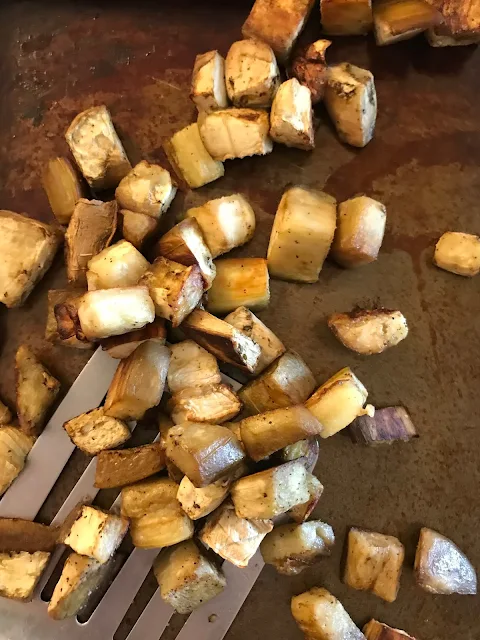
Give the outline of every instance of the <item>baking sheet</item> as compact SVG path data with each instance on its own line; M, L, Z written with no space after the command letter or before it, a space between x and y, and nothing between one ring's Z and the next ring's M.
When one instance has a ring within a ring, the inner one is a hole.
M299 285L271 280L272 302L260 316L289 346L302 354L320 383L343 366L350 365L370 391L369 401L379 406L406 404L422 437L415 442L373 450L353 445L345 432L322 443L317 473L326 488L315 514L334 526L338 542L331 558L293 578L281 576L266 567L226 638L302 638L289 612L290 596L314 585L324 585L338 597L359 625L374 617L409 631L421 640L445 640L460 637L470 640L480 639L478 598L431 596L415 587L411 568L419 528L425 524L451 537L480 569L479 507L480 462L478 402L480 335L480 279L464 279L435 269L431 264L434 242L446 229L480 232L480 122L479 89L480 55L474 47L433 50L421 39L377 49L371 39L336 38L329 50L329 62L347 60L374 71L380 105L375 140L361 151L342 146L319 108L315 152L309 153L277 146L269 157L226 162L226 177L196 191L178 193L168 217L170 221L185 208L238 190L247 195L259 222L254 240L235 255L264 256L276 206L287 183L298 182L324 189L341 200L362 191L385 202L388 213L387 233L378 263L349 273L327 263L317 285ZM94 2L66 0L62 2L3 2L0 6L0 205L46 221L52 218L40 182L41 167L48 158L68 152L62 135L75 113L93 104L106 103L132 160L163 161L162 144L171 133L194 120L195 111L187 95L194 55L216 47L224 54L237 38L251 2ZM26 342L39 352L67 390L87 359L87 354L49 345L43 339L47 290L66 284L60 257L22 309L0 311L0 395L14 406L13 359L18 344ZM391 605L342 585L340 571L345 533L351 524L400 536L408 550L398 601ZM330 334L325 321L330 312L347 310L356 305L378 304L401 309L410 323L410 336L400 345L382 355L364 358L345 350ZM47 522L82 470L86 460L77 452L57 491L50 496L39 517ZM319 37L318 15L313 16L304 40ZM169 639L182 621L172 623Z

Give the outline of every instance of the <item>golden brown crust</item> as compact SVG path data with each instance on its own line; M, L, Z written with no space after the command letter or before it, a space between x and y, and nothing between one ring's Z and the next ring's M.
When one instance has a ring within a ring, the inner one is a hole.
M165 455L160 443L153 443L151 444L124 450L102 451L97 457L97 464L95 480L95 487L100 489L120 487L128 485L148 477L162 470L165 466Z
M318 40L302 50L300 54L294 59L291 66L290 75L294 76L300 83L310 89L313 106L322 100L327 80L327 65L325 57L326 50L332 43L328 40Z
M14 518L0 518L0 553L7 552L20 552L22 551L32 553L38 551L51 551L57 543L59 534L59 528L47 526L36 522Z
M459 40L463 38L468 39L475 37L480 38L480 4L474 0L428 0L429 3L441 12L443 18L443 22L435 27L435 35L440 36L449 36Z

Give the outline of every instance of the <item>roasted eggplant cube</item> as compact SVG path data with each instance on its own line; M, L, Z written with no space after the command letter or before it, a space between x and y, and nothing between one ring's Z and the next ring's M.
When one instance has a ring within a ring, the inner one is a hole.
M289 56L291 51L309 16L314 4L314 0L284 0L280 3L273 3L269 0L256 0L247 19L242 27L242 35L247 38L255 38L267 43L273 50L278 59L285 63Z
M455 593L462 595L475 595L477 591L477 578L475 569L464 553L448 538L429 528L421 528L415 559L415 573L417 584L426 591L435 594L449 595Z
M190 339L171 345L171 357L167 377L168 386L171 393L175 394L184 390L199 386L208 385L215 385L221 383L221 377L219 368L215 357L195 342Z
M273 143L269 135L269 116L266 111L244 108L233 108L214 112L204 115L199 122L199 131L204 145L208 152L214 160L221 161L229 159L242 158L257 155L265 155L273 151Z
M177 498L182 508L192 521L205 517L218 508L228 495L231 482L228 476L202 488L195 487L188 477L184 476L180 483L177 494Z
M98 200L92 200L80 199L76 204L65 235L65 256L68 281L78 286L86 286L88 265L91 259L108 247L115 233L117 226L117 205L116 201L106 202Z
M16 389L16 399L18 418L22 430L28 435L37 436L43 430L49 410L56 398L60 390L60 383L47 369L26 345L21 345L17 351L15 359Z
M319 103L323 98L327 79L327 65L325 55L327 48L331 45L331 41L325 39L321 39L314 42L303 50L299 54L293 61L290 68L290 75L296 78L302 85L310 90L312 105Z
M178 491L179 487L169 479L162 477L154 477L123 487L121 491L121 514L125 517L132 519L140 518L144 515L160 510L174 503L173 499L176 495L175 491Z
M148 215L156 219L160 218L168 209L175 196L177 189L168 171L159 165L151 164L146 161L141 161L122 179L115 192L115 196L120 208Z
M31 553L22 551L20 552L14 552L0 553L0 596L3 597L23 601L27 601L31 600L36 586L42 574L46 567L50 557L50 552L38 551Z
M416 640L414 637L401 630L393 628L376 620L372 619L364 626L362 631L366 638L366 640Z
M22 551L33 553L36 551L52 551L57 543L59 532L58 528L54 526L49 526L27 520L15 518L0 518L0 553L7 552L18 552Z
M455 274L470 277L477 275L480 271L480 237L475 235L457 232L446 232L442 236L435 246L434 263L440 268Z
M258 519L248 520L237 516L234 507L230 502L226 502L209 516L199 536L200 541L224 559L240 568L245 568L258 549L261 542L264 538L273 528L272 520Z
M322 426L312 414L302 405L298 405L291 407L277 409L242 419L240 430L242 442L249 456L255 461L259 461L269 456L273 453L304 438L317 435L321 432Z
M119 288L87 292L82 298L78 307L78 318L83 336L89 341L97 341L113 336L121 335L142 328L155 320L155 306L149 294L148 288L144 286L136 286L137 287Z
M301 357L293 351L288 351L279 358L264 371L261 376L250 382L239 391L239 396L248 411L252 414L261 413L275 409L303 403L313 391L316 383L311 371Z
M294 77L281 84L275 96L270 115L270 135L275 142L308 151L314 148L314 135L312 105L312 101L310 89L304 86Z
M255 370L261 354L261 349L252 339L226 322L214 316L203 310L197 309L190 314L182 324L182 328L185 333L221 361L230 363L251 373Z
M404 548L401 542L395 537L373 532L352 528L348 536L348 546L344 580L347 585L355 589L372 591L375 595L388 602L392 602L396 600L404 557Z
M88 270L86 274L88 286L88 290L107 289L118 287L127 287L136 285L139 280L150 267L149 263L137 249L129 242L125 240L122 240L117 243L105 249L91 259L88 264Z
M330 592L323 588L314 587L308 591L292 598L291 605L292 614L298 626L309 640L365 640L364 635L356 626L343 606Z
M34 439L26 434L21 430L14 427L5 426L0 428L0 497L5 492L24 468L26 458L34 443Z
M224 168L223 163L213 158L208 151L205 146L200 135L199 127L196 122L175 133L165 146L165 150L170 163L180 179L186 182L191 189L200 187L217 179L224 175Z
M16 307L22 305L50 267L62 240L62 233L54 227L7 210L0 210L0 251L2 258L0 266L0 300L7 308Z
M236 513L239 517L251 519L267 519L285 513L293 507L306 502L309 497L307 481L307 471L301 461L294 461L242 478L232 485L231 494Z
M383 240L386 222L386 207L381 203L366 196L358 196L339 204L337 226L331 252L332 256L339 265L348 268L352 268L368 264L376 260Z
M406 441L419 436L407 410L403 407L397 406L395 407L387 407L380 409L376 409L373 416L364 415L356 418L349 428L350 434L354 442L368 445L387 444L397 441Z
M196 56L192 76L190 97L197 107L199 112L208 112L226 108L228 103L225 80L225 60L216 49Z
M122 235L124 239L133 244L136 248L140 250L145 242L153 236L158 227L159 223L157 219L145 214L135 212L124 209L120 211L121 216L120 218Z
M223 426L197 423L186 423L172 428L168 432L166 448L166 455L191 481L197 487L204 487L214 482L237 468L245 460L245 454L241 445L231 430Z
M420 33L441 23L442 19L440 12L433 6L423 0L384 0L374 5L374 23L376 44L381 46L391 44L414 37Z
M49 160L42 174L42 184L48 199L51 209L59 223L63 225L68 225L76 204L78 200L86 196L86 191L84 183L80 180L79 176L68 159L63 157L57 157Z
M408 327L406 319L400 311L381 308L371 310L357 309L349 313L335 313L328 317L328 325L334 334L345 347L362 355L378 354L398 344L408 336Z
M173 326L177 327L197 306L201 300L204 290L203 280L201 272L197 265L185 266L162 257L156 259L152 266L141 279L140 284L147 286L155 306L155 310L157 315L171 321Z
M267 254L268 268L271 276L286 280L312 283L318 281L319 275L332 243L336 226L336 200L326 193L296 186L290 188L283 194L275 216Z
M121 361L116 371L106 396L104 411L107 416L125 420L133 419L137 420L142 418L147 410L153 408L159 404L163 394L170 358L169 348L154 341L145 341L126 359Z
M288 514L295 522L300 523L306 522L314 510L322 495L324 490L323 486L316 476L311 473L307 473L307 487L309 495L307 502L296 505L289 510Z
M108 353L113 358L122 360L127 358L142 344L147 341L152 341L164 346L166 339L166 330L164 318L156 318L153 322L140 329L124 334L117 336L113 336L102 341L101 343L102 349Z
M364 147L373 137L375 127L377 111L377 100L373 74L369 71L347 63L343 63L329 67L327 84L324 99L326 107L341 140L355 147Z
M320 0L321 19L323 32L328 35L365 35L371 30L373 25L372 4L371 0Z
M350 424L356 417L370 413L370 408L363 408L368 395L366 388L348 367L341 370L320 387L305 403L306 408L316 417L323 427L320 434L322 438L330 437Z
M122 445L130 438L130 431L127 425L122 421L112 417L105 415L103 408L98 408L78 416L68 421L64 424L64 428L74 444L86 454L94 456L104 450L113 449Z
M188 540L162 552L154 564L154 573L159 585L161 598L173 607L177 613L184 614L190 613L222 592L226 585L226 581L223 574L200 550L194 541Z
M247 39L232 43L225 61L225 70L226 86L229 99L237 107L249 107L266 108L270 107L280 83L280 75L274 52L269 45L259 40Z
M87 109L76 116L66 132L66 140L75 159L81 171L89 184L96 190L102 190L116 187L122 178L131 170L131 166L113 125L108 109L104 104Z
M266 260L262 258L228 258L215 261L216 271L216 277L208 294L207 309L210 313L221 315L228 313L243 305L254 310L260 310L268 306L270 299L269 273Z
M209 248L206 243L205 238L198 222L194 216L183 220L176 225L161 238L156 245L155 249L158 256L162 256L170 260L186 266L198 265L204 281L204 287L206 290L210 288L216 275L216 268Z
M163 449L159 443L153 443L129 449L100 452L97 458L97 463L95 479L95 486L100 489L120 487L125 486L146 478L161 471L165 466L165 457Z
M186 422L194 422L220 424L235 417L241 410L242 405L237 395L229 385L223 383L219 384L211 384L188 388L173 394L167 406L176 425Z
M186 214L187 220L191 218L196 220L200 228L208 248L214 258L248 242L254 235L256 223L255 214L250 204L241 194L232 194L232 195L208 201L201 206L189 209Z
M177 499L178 484L167 478L161 478L158 482L156 490L156 497L151 505L147 508L145 513L132 519L130 531L133 543L136 547L145 548L158 548L171 546L193 537L194 529L194 524L183 511Z
M317 562L320 557L330 555L330 550L336 540L331 526L320 521L312 521L299 524L288 524L277 527L265 537L260 546L261 553L265 563L273 565L279 573L287 575L295 575Z
M128 529L128 520L124 518L103 511L97 508L84 505L63 540L64 544L70 546L76 553L90 557L103 564L111 558L120 544Z
M80 349L93 349L93 344L85 340L79 340L76 334L77 328L73 326L71 317L67 314L61 313L65 309L65 305L69 305L68 308L75 309L76 315L78 311L78 306L85 292L81 290L58 289L60 290L48 290L48 304L47 317L45 329L45 339L54 344ZM56 305L60 305L58 318L55 312ZM68 327L62 323L62 319L68 323ZM63 338L61 332L70 336Z

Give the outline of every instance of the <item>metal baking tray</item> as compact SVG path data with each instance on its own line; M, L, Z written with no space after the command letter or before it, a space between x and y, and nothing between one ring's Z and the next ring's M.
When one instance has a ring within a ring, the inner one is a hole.
M227 634L228 640L302 639L290 613L290 596L318 584L336 594L359 627L372 617L408 631L421 640L480 639L479 597L434 597L415 587L412 564L420 526L429 526L452 538L480 568L480 540L476 526L480 522L478 420L480 280L457 277L434 268L431 262L435 241L447 229L479 233L480 168L480 54L474 46L434 50L421 38L378 49L370 38L336 38L328 51L329 63L346 60L370 69L375 75L379 106L375 139L359 151L340 144L321 106L316 111L316 149L309 153L277 146L268 157L226 162L226 177L198 190L179 192L164 222L168 226L185 208L236 191L246 194L257 215L257 230L252 242L234 253L239 256L264 256L276 207L287 183L301 183L326 190L340 201L362 192L385 202L388 217L386 236L378 262L358 270L344 271L327 261L318 283L306 286L271 280L271 304L260 316L288 346L302 354L320 384L342 367L349 364L369 390L369 401L378 407L401 403L408 408L421 436L415 442L371 449L353 445L345 432L322 443L316 472L326 489L314 515L332 524L338 541L331 557L293 578L278 576L270 566L264 568ZM165 161L161 145L176 130L195 120L195 110L188 96L191 70L196 53L218 48L224 55L233 41L241 37L240 29L252 3L246 0L191 2L68 0L4 0L0 5L0 206L52 221L40 179L42 164L52 156L68 154L63 132L76 114L92 104L107 103L131 160ZM22 308L0 311L0 394L13 408L15 399L13 365L15 351L22 341L32 346L68 390L84 367L89 355L48 344L43 339L47 290L66 285L61 256ZM407 556L398 599L394 604L385 604L370 594L355 591L342 584L342 554L346 531L353 525L397 535L406 546ZM325 318L331 313L374 303L403 310L411 328L408 339L380 356L362 357L345 350L328 331ZM75 450L37 515L38 521L51 522L89 463ZM21 640L28 609L1 601L0 640ZM146 599L136 598L122 621L115 639L124 640L144 609ZM304 43L320 37L317 8L302 36ZM161 640L174 640L185 620L174 615ZM143 633L159 638L162 630L148 623ZM20 515L22 501L12 505L11 514ZM52 461L61 441L52 442ZM157 597L146 611L162 606ZM85 386L97 386L95 376ZM3 630L7 618L11 631Z

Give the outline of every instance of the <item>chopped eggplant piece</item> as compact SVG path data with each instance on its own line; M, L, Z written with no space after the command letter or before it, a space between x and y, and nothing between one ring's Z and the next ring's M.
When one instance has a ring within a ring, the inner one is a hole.
M180 178L186 182L191 189L200 187L217 179L224 175L224 168L223 163L212 158L205 146L200 135L199 127L197 123L193 123L175 134L165 146L165 151L172 167Z
M326 193L300 187L291 187L284 192L276 213L272 230L267 254L268 266L271 275L280 279L312 283L318 281L320 272L333 240L336 224L336 200Z
M180 483L177 494L177 498L182 508L191 520L196 520L204 517L208 515L220 506L229 493L231 480L228 476L202 488L195 487L188 477L184 476Z
M166 450L166 455L191 481L197 487L204 487L214 482L237 468L245 460L245 454L240 444L232 432L228 428L217 425L194 423L186 423L172 428L168 431Z
M254 310L261 310L269 304L270 298L269 274L265 258L228 258L215 261L216 271L216 277L208 294L207 309L212 314L223 314L231 312L239 306L243 305Z
M457 232L447 232L442 235L435 248L434 259L434 264L440 268L455 274L470 277L477 275L480 271L480 237L475 235Z
M306 502L309 498L307 483L307 472L302 461L296 460L237 480L232 486L231 493L236 513L239 517L267 519L285 513L293 507Z
M117 227L117 205L115 201L107 202L96 200L80 199L76 204L65 235L65 256L67 267L67 275L69 282L81 286L87 284L87 276L88 264L92 258L109 246Z
M381 46L412 38L429 28L438 24L442 21L440 13L432 6L423 0L384 0L374 5L374 22L376 43Z
M323 588L314 587L308 591L292 598L291 605L292 614L299 627L309 640L365 640L365 636L356 626L340 602L330 592Z
M32 447L34 442L32 438L16 427L5 426L0 428L0 497L4 493L24 468L26 458Z
M348 586L360 590L367 590L372 592L377 596L388 602L392 602L396 600L405 552L402 543L395 537L373 532L353 528L349 531L348 540L348 547L344 581Z
M172 502L172 481L165 478L148 478L148 479L123 487L121 491L121 514L125 517L132 519L140 518L145 515L162 509ZM175 484L175 490L180 488Z
M356 417L370 413L370 407L363 408L368 395L366 388L353 373L350 368L347 367L341 370L320 387L305 403L306 408L316 417L323 427L320 434L322 438L330 437L350 424Z
M332 255L336 262L347 269L368 264L376 260L383 240L386 222L386 208L382 203L365 196L358 196L339 204L338 210L338 224L332 247Z
M226 108L228 103L225 80L225 60L216 49L196 56L192 76L190 97L197 107L199 112L209 112Z
M89 184L96 190L102 190L116 187L122 178L132 169L121 142L114 128L108 108L103 104L86 110L76 116L66 132L66 140L75 159L81 171Z
M77 307L85 292L65 289L48 291L48 305L47 318L45 330L45 339L50 342L56 344L79 349L89 349L93 348L93 344L85 340L79 340L76 334L78 329L81 332L78 321L76 325L69 313L66 313L67 308L70 309L74 317L78 319ZM58 317L55 312L55 308L60 305L57 309ZM69 337L62 338L62 334ZM66 308L65 305L71 305Z
M177 327L198 305L203 295L204 285L200 269L197 265L185 266L163 257L158 257L139 282L147 286L154 303L157 315L171 321L173 326Z
M178 490L178 484L167 478L162 478L156 481L155 494L146 494L142 502L136 506L136 510L143 504L145 512L137 517L132 518L130 531L133 543L136 547L145 548L157 548L171 546L193 537L194 529L194 524L183 511L176 497ZM122 495L122 510L124 504Z
M17 351L15 361L16 385L16 400L19 424L21 428L27 435L36 436L43 430L49 410L60 390L60 383L45 367L26 345L21 345Z
M42 176L42 184L48 198L51 209L59 223L67 226L73 213L77 201L87 196L86 190L75 170L69 160L63 157L57 157L48 161Z
M190 388L205 385L217 385L221 383L221 374L215 357L192 340L185 340L171 346L171 357L167 377L168 386L171 393L174 394Z
M147 341L153 341L160 345L164 345L166 340L166 329L164 319L160 318L156 318L153 322L140 329L118 336L113 336L102 341L102 349L108 353L112 358L119 359L126 359L135 351L137 347Z
M32 597L36 586L40 578L48 563L51 553L43 551L38 551L31 553L23 551L19 552L0 553L0 596L3 597L23 601L29 601Z
M327 49L332 43L328 40L322 39L314 42L303 50L294 60L291 66L291 71L290 75L294 77L304 86L310 89L312 106L318 103L323 99L327 78L327 65L325 55Z
M86 275L89 290L105 289L134 286L144 274L150 266L148 262L130 242L122 240L111 246L106 248L91 259L88 263L88 268Z
M71 553L67 558L63 567L61 575L56 585L48 606L48 615L55 620L63 620L77 615L87 602L89 598L105 577L110 563L103 564L92 558L75 553Z
M408 327L406 319L400 311L381 308L372 310L358 309L348 313L335 313L328 317L328 325L336 337L345 347L362 355L380 354L387 349L397 345L408 336Z
M225 61L225 70L226 86L229 99L236 107L249 107L266 108L270 107L280 83L280 75L275 56L270 46L260 40L246 39L232 43Z
M365 35L370 31L373 25L372 6L371 0L321 0L320 5L321 13L322 31L328 35Z
M113 555L123 539L128 529L128 520L122 517L105 512L95 507L84 505L79 511L76 518L64 537L63 543L71 547L76 553L93 558L102 564L106 563Z
M285 352L286 348L276 335L257 317L252 312L244 306L240 306L223 319L223 320L240 331L257 343L261 350L261 354L254 371L254 375L258 375L262 372L271 364Z
M172 606L177 613L184 614L190 613L222 592L226 585L226 580L223 574L200 550L192 539L179 544L172 548L162 552L154 563L154 573L160 588L160 594L163 600Z
M316 383L312 373L301 357L293 351L287 351L263 372L261 376L250 382L239 391L239 396L245 406L251 414L261 413L275 409L303 403L313 391Z
M176 425L186 422L190 422L220 424L235 417L240 412L242 405L237 395L228 384L222 383L218 384L207 384L184 389L173 394L167 406Z
M308 567L318 562L320 557L330 555L330 550L335 542L334 532L332 526L317 520L298 524L288 524L277 527L267 535L261 544L260 549L265 563L273 565L279 573L287 575L294 575L298 574Z
M273 528L272 520L259 519L249 520L238 517L232 504L228 502L221 506L209 516L199 536L202 543L224 559L238 567L245 568L258 549L261 542L264 538Z
M434 594L447 595L455 593L462 595L475 595L477 591L477 576L474 568L464 553L448 538L429 528L421 528L415 559L415 572L417 584L424 590Z
M169 348L151 340L142 343L127 359L121 361L116 371L106 396L105 405L105 415L125 420L134 419L141 419L147 410L159 404L163 394L170 358Z
M247 200L240 194L235 194L208 201L199 207L189 209L186 214L188 218L196 219L213 258L214 258L246 243L253 237L256 225L255 214Z
M247 19L242 27L242 33L245 38L256 38L270 45L278 59L285 63L289 55L309 16L314 4L314 0L284 0L274 3L269 0L256 0Z
M204 115L198 123L201 138L208 152L215 161L224 161L228 159L241 158L257 155L265 155L273 151L273 143L269 135L269 116L266 111L243 108L233 108L214 112Z
M296 78L291 78L280 85L273 101L270 117L270 135L275 142L284 144L289 147L294 147L305 150L310 150L314 148L314 135L312 105L311 93L309 89L301 84Z
M11 421L12 419L12 415L10 410L0 399L0 426L8 425Z
M255 461L259 461L288 445L292 445L303 438L317 435L321 432L322 426L312 414L302 404L290 407L277 409L245 418L241 423L241 439L250 458Z
M168 209L175 196L177 188L173 182L169 172L161 166L143 160L134 167L121 181L115 191L115 196L120 208L148 215L156 219L160 218Z
M143 286L120 288L87 292L82 298L78 308L78 320L80 324L81 332L87 340L93 341L124 334L142 328L146 325L153 322L155 318L155 308L147 287Z
M366 640L416 640L414 637L401 630L393 628L376 620L372 619L364 626L362 631L366 638Z
M390 444L396 441L406 441L419 436L407 410L403 407L399 406L393 406L380 409L376 409L374 416L371 417L366 415L356 418L350 426L350 434L354 442L363 444L372 445L381 444L385 443Z
M219 319L203 310L197 309L188 316L182 324L182 328L185 333L221 361L230 363L249 372L254 372L262 350L253 340L224 321Z
M314 436L307 439L300 440L283 448L279 453L280 461L286 462L302 458L307 469L314 469L318 460L319 450L319 445L317 437Z
M2 259L0 266L0 301L9 308L21 306L50 267L62 240L62 233L54 227L7 210L0 210L0 252Z
M307 487L309 495L309 499L305 503L294 506L289 510L288 514L295 522L300 523L307 521L314 510L323 493L324 488L321 482L311 473L307 473Z
M153 443L129 449L119 450L105 450L98 453L95 480L95 487L101 489L123 487L144 479L162 470L165 466L165 457L163 449L159 443Z
M175 226L161 238L156 245L156 250L157 256L162 256L170 260L186 266L198 265L204 281L204 289L210 289L216 274L216 270L209 247L207 245L201 228L196 218L192 217L183 220Z
M113 449L122 445L129 439L131 435L128 426L122 421L112 417L105 415L103 407L82 414L66 422L63 426L72 441L80 450L89 455L94 456L104 450Z
M480 21L479 8L477 2L467 2L464 0L439 0L429 2L438 9L441 13L442 20L440 24L429 29L427 36L430 45L435 47L456 46L476 44L480 41Z
M120 211L121 217L121 225L123 238L128 241L140 250L145 242L152 237L158 227L158 220L148 215L124 209Z
M326 107L341 140L355 147L365 147L373 137L377 112L377 100L373 74L369 71L347 63L343 63L329 67L327 84L324 99Z
M12 518L0 518L0 552L19 552L23 551L33 553L36 551L52 551L57 543L59 531L57 527L45 525L27 520Z

